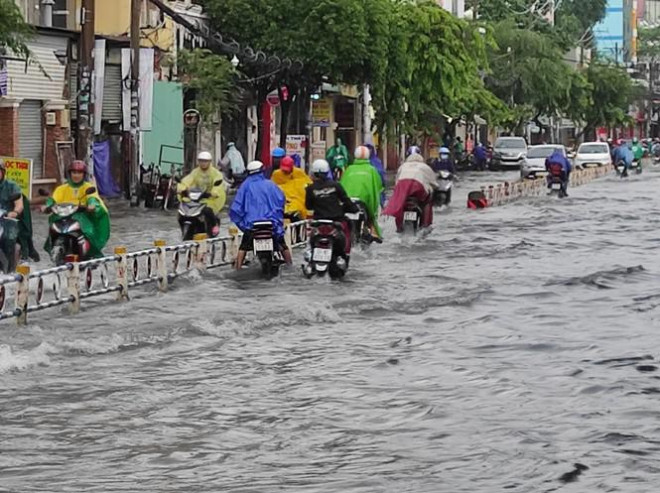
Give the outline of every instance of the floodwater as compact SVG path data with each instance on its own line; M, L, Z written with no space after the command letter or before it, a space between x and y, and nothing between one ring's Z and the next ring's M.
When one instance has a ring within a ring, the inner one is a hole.
M134 291L130 303L83 303L83 313L70 319L56 310L34 315L30 327L17 329L10 320L0 325L0 492L340 492L344 493L403 492L656 492L660 483L660 379L658 346L660 323L660 197L660 170L651 169L626 181L610 176L571 191L567 200L539 197L484 211L465 210L465 192L495 175L469 175L460 183L454 207L437 215L435 230L423 239L400 238L386 222L387 243L353 255L350 274L343 283L303 279L299 268L289 270L272 283L259 280L254 272L216 272L177 280L168 294L158 295L149 288ZM131 219L115 215L115 244L123 233L129 246L147 246L153 237L177 238L174 219L144 210Z

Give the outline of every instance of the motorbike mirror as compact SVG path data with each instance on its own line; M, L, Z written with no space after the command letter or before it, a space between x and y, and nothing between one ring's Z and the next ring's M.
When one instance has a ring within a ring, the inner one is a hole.
M94 187L90 187L85 191L85 195L91 195L95 193L96 193L97 189Z
M214 186L220 186L222 184L222 180L218 180L214 182Z
M180 183L181 182L181 178L179 176L175 176L174 179L174 180L176 183Z
M39 189L38 190L38 195L43 197L47 197L50 195L46 189L41 188Z

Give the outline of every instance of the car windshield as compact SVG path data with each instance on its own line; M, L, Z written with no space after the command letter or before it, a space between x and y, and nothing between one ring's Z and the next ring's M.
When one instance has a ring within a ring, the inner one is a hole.
M554 151L560 149L556 147L549 147L543 146L545 147L531 147L528 149L527 156L529 158L546 158L553 154Z
M501 140L497 140L495 144L495 148L504 149L511 149L524 150L526 147L525 141L522 139L503 139Z
M609 147L605 144L587 144L580 146L577 154L605 154L609 152Z

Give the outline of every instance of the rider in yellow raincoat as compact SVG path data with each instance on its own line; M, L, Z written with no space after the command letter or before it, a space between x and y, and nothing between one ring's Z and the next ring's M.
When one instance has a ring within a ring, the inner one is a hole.
M83 259L100 257L104 256L102 250L110 237L110 221L107 208L103 201L96 191L90 194L86 194L87 189L95 187L86 180L87 172L86 164L82 161L74 161L69 167L69 177L66 183L57 187L42 209L44 212L49 210L53 205L66 203L79 204L83 209L72 216L80 225L84 236L89 242L89 251L85 254ZM53 251L53 238L49 235L44 248L49 254ZM49 224L59 221L60 217L53 213L49 218Z
M198 166L178 184L179 201L188 201L187 192L191 189L198 189L205 193L209 196L202 199L202 203L206 205L204 212L207 234L211 237L216 237L219 233L219 215L226 202L226 194L225 189L222 183L223 179L223 173L211 165L212 159L212 155L208 152L201 152L198 156ZM178 219L182 223L182 216Z
M307 186L312 183L311 178L302 170L294 166L294 162L292 158L288 156L281 160L279 169L273 172L272 180L283 192L286 198L285 215L292 219L306 219L310 212L305 208L306 191ZM298 214L299 218L295 217Z

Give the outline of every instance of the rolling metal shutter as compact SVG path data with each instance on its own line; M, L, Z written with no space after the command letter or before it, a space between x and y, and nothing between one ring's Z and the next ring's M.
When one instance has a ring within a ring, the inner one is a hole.
M33 178L36 179L43 177L43 142L42 119L42 102L37 100L26 100L19 106L19 157L26 159L31 159L33 163Z
M120 123L122 120L122 90L121 65L114 65L106 64L105 69L104 90L102 114L102 120L114 123Z

